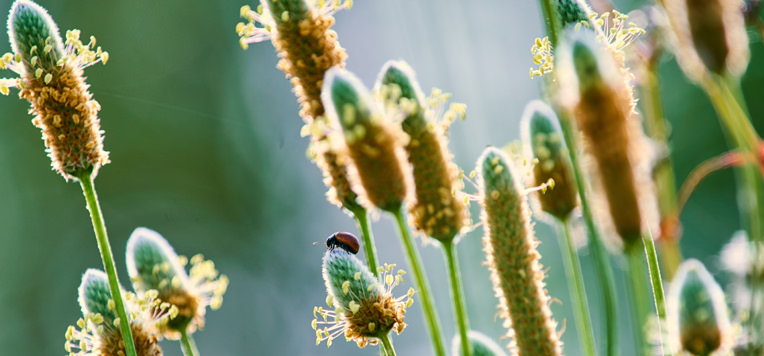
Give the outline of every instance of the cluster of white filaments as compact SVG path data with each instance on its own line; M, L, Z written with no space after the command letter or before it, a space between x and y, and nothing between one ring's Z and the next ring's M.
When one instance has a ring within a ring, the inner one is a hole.
M272 32L276 30L276 24L269 12L264 11L263 5L259 4L254 11L249 5L242 6L240 10L240 16L248 22L239 22L236 27L236 31L240 38L240 44L243 49L247 49L250 43L256 43L271 39ZM353 5L353 0L317 0L311 1L309 0L305 2L318 12L319 15L330 16L343 9L350 9ZM285 11L280 14L280 18L282 22L286 22L291 18L289 12Z
M80 30L75 29L67 31L63 57L58 59L56 66L53 70L59 70L68 65L75 68L83 69L100 62L106 64L109 59L109 52L103 51L100 46L96 47L96 38L90 35L90 41L85 45L80 39ZM33 45L29 50L30 59L27 64L22 53L6 53L0 57L0 69L9 69L22 76L26 73L26 66L35 70L32 74L37 79L42 79L45 84L49 84L53 78L53 74L47 69L42 67L38 56L41 54L47 56L54 50L51 37L47 37L43 49ZM0 78L0 93L8 96L10 87L18 87L23 89L23 83L22 78Z
M121 338L119 331L120 318L115 318L112 324L107 323L100 313L88 313L75 324L68 327L65 336L65 350L69 353L68 356L98 356L102 354L99 350L108 343L109 338ZM125 293L125 300L129 313L130 325L139 325L154 332L158 326L164 325L178 315L178 308L175 306L158 299L158 291L151 290L138 297L131 292ZM115 308L114 301L110 299L107 307L114 312Z
M601 14L591 11L588 16L589 20L581 21L575 25L575 30L578 31L583 27L593 29L597 34L597 38L607 45L617 58L622 62L624 55L624 49L636 40L640 35L646 31L633 22L628 21L629 16L614 10L611 12L605 12ZM553 71L553 61L554 63L552 44L548 37L536 38L531 51L533 55L533 61L539 68L530 68L530 77L542 76Z
M444 92L438 88L433 88L431 94L425 99L424 113L428 123L428 130L435 130L437 124L444 135L448 137L448 129L452 123L458 119L462 120L466 120L466 104L455 102L450 102L452 93ZM382 85L375 91L374 96L379 103L385 115L389 118L396 121L400 121L411 114L416 112L419 108L415 100L407 98L401 97L401 88L397 85Z
M345 281L342 285L342 292L352 300L348 305L348 309L343 308L332 294L328 294L326 300L327 305L334 310L328 310L321 307L314 307L313 315L314 319L311 324L312 328L316 331L316 346L326 339L327 347L331 346L332 340L344 334L347 341L351 341L357 332L351 330L352 326L349 320L354 314L363 313L362 306L372 304L362 302L379 299L378 293L382 291L382 296L390 296L397 285L404 283L403 277L406 273L403 269L393 273L396 264L386 264L377 268L380 279L385 282L382 286L372 283L362 295L357 295L350 289L351 281ZM415 292L413 288L409 288L406 294L392 300L393 303L404 303L406 309L413 304L413 296ZM362 340L357 340L359 347L363 347L367 344L375 345L379 343L379 339L369 339L363 336ZM377 324L371 320L368 324L368 331L372 333L377 329ZM406 325L399 323L392 328L400 333ZM354 277L357 282L362 278L362 272L358 271Z
M205 260L203 255L197 254L190 259L189 280L192 288L192 292L200 298L202 308L208 306L213 310L217 310L221 307L223 300L223 296L227 289L229 282L227 276L219 273L213 262L209 260ZM182 267L186 265L187 258L184 256L179 256L179 261Z

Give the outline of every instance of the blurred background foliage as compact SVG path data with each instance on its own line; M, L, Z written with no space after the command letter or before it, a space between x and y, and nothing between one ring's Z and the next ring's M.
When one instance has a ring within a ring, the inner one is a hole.
M136 226L147 226L163 234L180 254L205 253L231 281L222 309L208 314L207 328L195 335L202 355L377 355L376 347L359 351L353 343L337 342L331 348L317 347L310 325L312 307L324 303L325 291L320 271L324 247L312 245L336 231L356 231L352 219L326 202L319 172L305 157L307 139L299 137L301 122L290 84L276 67L277 58L270 43L257 44L242 52L234 31L240 8L252 0L201 1L159 0L105 1L89 0L41 1L62 29L80 28L84 37L94 35L112 58L107 66L98 65L85 71L92 91L103 108L100 114L112 163L103 168L96 182L123 285L129 286L124 264L125 240ZM388 59L406 59L416 71L423 88L439 87L454 94L453 99L468 104L468 120L453 124L450 143L458 164L469 172L482 148L518 139L518 119L527 101L537 98L540 81L528 79L533 39L543 33L536 1L387 0L381 1L359 0L351 11L339 12L335 29L349 54L348 67L371 87L380 67ZM80 316L75 294L84 270L101 265L81 192L75 183L66 183L52 171L37 129L31 126L27 103L12 96L0 98L0 348L2 355L63 355L64 330ZM672 59L666 58L661 68L665 113L672 125L671 144L678 183L700 162L727 149L712 107L699 88L689 85ZM684 255L702 259L714 273L718 272L718 251L739 226L731 170L715 174L702 183L682 214ZM459 247L472 328L497 339L503 334L481 249L481 228L464 237ZM537 226L550 295L562 301L551 306L557 320L567 327L562 337L567 355L578 355L577 339L554 231L541 222ZM764 44L752 33L752 59L743 86L757 130L764 133L764 87ZM436 247L421 247L447 337L454 336L445 267ZM417 302L407 313L408 329L393 340L402 355L431 354ZM373 223L381 261L406 265L390 219L383 217ZM596 314L601 303L589 279L589 297ZM631 339L623 298L622 340ZM165 355L181 355L177 343L164 341ZM594 278L591 263L584 253L583 262L586 278ZM640 4L622 0L615 5L629 12ZM10 0L0 0L0 11L10 9ZM1 34L0 43L7 43L7 34Z

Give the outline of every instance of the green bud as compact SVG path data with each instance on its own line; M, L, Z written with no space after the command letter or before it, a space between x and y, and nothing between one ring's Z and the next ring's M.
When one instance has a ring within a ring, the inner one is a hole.
M78 299L83 315L94 314L100 314L104 319L104 326L113 327L114 321L117 317L113 308L113 304L107 275L103 271L95 269L88 269L82 277L82 280L78 290Z
M577 188L566 146L556 114L549 106L540 101L533 101L527 105L521 123L525 156L531 160L538 160L533 169L534 185L548 184L550 180L554 182L553 188L535 193L541 210L561 220L567 219L578 204Z
M589 21L585 7L585 4L582 4L583 0L558 0L557 5L557 9L563 28L569 25L574 25L583 21Z
M730 339L731 328L724 294L721 288L699 260L688 259L681 264L674 279L671 284L668 297L668 332L671 343L677 351L684 351L694 355L708 355L726 347Z
M9 14L8 27L10 41L14 53L21 54L26 70L30 73L34 73L36 67L41 67L48 73L56 67L59 60L65 56L62 40L60 36L58 27L45 9L30 0L17 0L13 5ZM32 65L32 57L37 57L37 66Z
M364 264L353 255L340 248L327 249L323 262L323 275L327 290L344 310L351 310L351 303L361 304L365 299L374 300L382 293L382 289L375 277Z
M270 13L277 26L281 26L287 23L298 24L301 20L306 18L311 8L306 2L305 0L268 0L262 2Z
M468 334L473 350L472 356L506 356L506 354L501 347L495 342L482 333L475 331L469 331ZM453 340L452 347L452 355L459 355L461 348L461 339L459 334L456 334Z

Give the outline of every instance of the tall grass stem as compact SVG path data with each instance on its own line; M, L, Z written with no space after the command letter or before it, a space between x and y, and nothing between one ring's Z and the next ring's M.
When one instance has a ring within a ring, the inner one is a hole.
M442 245L449 271L449 276L452 298L453 298L454 312L460 338L461 352L461 356L472 356L473 349L471 345L471 341L468 336L469 324L460 272L456 250L456 244L452 241L442 242Z
M396 356L396 353L390 340L389 335L385 335L381 336L380 339L382 346L383 351L383 355L390 356Z
M658 334L660 341L660 347L661 355L665 355L665 343L663 338L662 327L661 323L667 320L665 296L658 259L653 238L648 234L642 237L644 249L648 265L650 279L653 291L655 306L658 318L657 322Z
M619 355L618 338L618 309L616 297L615 280L608 253L605 248L592 214L591 208L587 199L587 188L584 182L584 176L578 154L577 133L571 118L561 109L558 113L563 133L568 149L581 203L582 213L588 232L588 243L593 256L604 304L604 317L605 321L602 329L605 335L605 355L610 356Z
M105 271L107 275L112 299L114 300L116 312L120 322L120 330L125 347L125 352L126 356L137 356L127 313L122 297L120 286L112 252L108 238L105 225L97 195L90 172L81 174L78 178L80 182L90 215Z
M429 284L424 270L418 250L417 250L411 233L407 224L404 209L406 208L402 208L393 213L409 265L412 271L417 290L425 319L436 356L446 356L446 351L438 318Z
M364 253L368 267L371 270L375 277L379 277L377 269L377 253L373 235L367 211L363 208L358 208L351 211L353 214L361 234Z
M571 300L575 315L575 320L580 342L582 346L584 355L596 356L596 349L594 335L581 267L578 255L573 241L569 223L567 220L559 220L560 232L558 233L559 241L562 252L566 277L570 284L569 287Z
M649 355L649 351L645 327L650 310L651 303L648 298L647 279L645 268L646 268L643 250L637 244L624 251L628 261L628 268L626 272L629 278L628 289L628 293L631 297L630 310L632 318L632 330L634 335L635 349L637 355L644 356Z

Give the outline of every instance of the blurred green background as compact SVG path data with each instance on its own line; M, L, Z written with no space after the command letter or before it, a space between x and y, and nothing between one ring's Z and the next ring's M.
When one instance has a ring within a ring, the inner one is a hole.
M234 30L242 4L256 5L249 0L134 0L130 1L40 0L63 29L80 28L85 39L92 34L111 56L108 66L97 65L85 71L92 91L103 108L100 114L112 163L102 169L96 182L122 282L128 281L124 264L125 240L136 226L145 226L161 232L181 254L205 253L232 280L221 310L208 313L207 328L195 335L202 355L378 355L374 347L359 351L353 343L337 342L329 349L316 345L311 323L313 306L323 304L325 292L320 270L324 247L312 245L336 231L356 231L352 219L325 201L320 172L305 157L307 140L299 137L301 122L290 84L276 67L277 58L269 42L254 45L242 52ZM540 81L528 79L532 41L543 33L536 1L360 0L351 11L339 12L335 29L349 54L348 67L370 87L380 67L387 59L405 59L415 69L424 90L436 86L454 94L454 100L468 104L468 119L451 127L451 146L458 164L468 171L484 147L518 139L518 119L527 101L537 98ZM75 294L84 270L102 267L80 188L52 172L37 129L31 126L27 103L11 95L0 100L0 355L62 355L65 329L80 316ZM697 163L727 150L713 110L701 90L687 83L674 61L667 58L661 70L666 113L672 125L671 144L679 183ZM684 255L702 259L714 273L718 272L718 251L738 227L732 172L716 173L701 185L682 214ZM481 249L481 228L464 237L459 249L472 328L497 339L503 334ZM567 355L578 355L578 343L554 231L540 222L537 227L550 295L562 302L551 305L559 325L568 324L562 337ZM421 248L447 338L454 335L444 262L436 247ZM764 66L764 46L755 34L752 38L752 62L743 84L751 113L762 133ZM400 355L432 354L417 302L407 313L408 329L394 340ZM406 266L390 219L384 216L373 224L381 260ZM589 257L582 257L594 312L600 304ZM178 343L162 341L166 356L180 355ZM631 336L624 309L622 335L626 350ZM632 10L637 4L620 2L620 10ZM0 0L0 11L9 9L12 1Z

